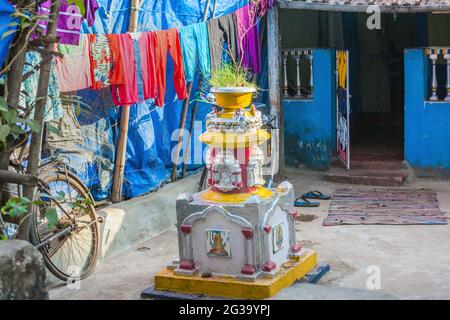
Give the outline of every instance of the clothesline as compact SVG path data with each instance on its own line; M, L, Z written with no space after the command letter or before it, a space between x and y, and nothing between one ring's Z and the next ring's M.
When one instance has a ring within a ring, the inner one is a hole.
M203 22L166 30L115 34L79 34L79 45L59 45L58 50L64 54L63 58L57 57L54 68L60 92L71 92L89 88L96 89L110 87L114 106L127 106L154 98L156 106L163 106L166 89L167 52L173 60L174 69L172 81L179 100L187 99L186 81L193 81L198 60L202 76L208 80L211 71L221 66L225 49L240 60L243 66L248 68L254 73L259 73L261 69L260 52L257 17L263 15L274 3L270 0L264 0L256 4L251 3L229 14ZM84 0L86 4L92 0ZM96 8L94 4L89 8Z

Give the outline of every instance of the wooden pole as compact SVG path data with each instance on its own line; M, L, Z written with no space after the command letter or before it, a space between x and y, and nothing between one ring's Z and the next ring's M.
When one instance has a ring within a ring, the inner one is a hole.
M190 96L192 91L193 81L189 81L187 87L187 97L184 101L178 129L178 142L176 146L173 162L174 163L172 169L171 178L172 182L176 181L177 179L177 171L178 163L180 158L180 154L182 147L184 133L185 123L186 123L187 111L189 106Z
M269 64L268 64L270 113L272 115L276 115L278 118L279 138L278 142L279 148L279 167L277 175L277 180L281 180L284 179L285 166L284 143L284 123L281 100L280 84L281 56L280 58L281 46L279 14L279 9L277 4L270 11L269 9L267 14L268 32L268 58Z
M51 66L52 60L53 42L49 42L45 47L45 51L41 53L42 62L38 84L34 114L34 120L41 125L40 131L32 133L28 159L27 174L33 176L37 176L41 158L44 121L44 120L48 91L48 85L50 77ZM46 37L51 38L55 37L57 28L60 5L60 0L52 0L51 3L50 20L48 24ZM18 238L24 240L28 240L30 231L30 214L19 224L18 234ZM37 188L33 186L24 186L24 191L23 196L30 200L34 200L34 196ZM32 205L30 205L29 210L32 211Z
M193 129L195 124L195 120L198 106L198 101L196 101L192 109L191 115L191 119L190 123L188 140L186 148L183 159L183 167L182 171L181 178L184 178L186 174L187 170L187 166L191 151L191 145ZM200 84L203 80L204 79L200 79Z
M177 169L183 142L184 130L186 122L187 110L188 112L190 97L193 85L193 81L189 81L187 89L187 97L184 101L183 107L178 130L178 143L177 143L173 161L174 164L172 170L171 178L172 182L176 181L177 177ZM202 21L206 21L207 18L211 0L207 0L202 18ZM190 151L189 146L185 152ZM193 107L196 109L198 103ZM183 158L186 159L186 153ZM185 171L185 167L183 167L183 172ZM196 63L197 66L197 60Z
M120 135L116 153L116 157L114 175L113 185L112 192L112 201L115 203L122 201L122 194L124 175L124 171L126 159L126 151L128 134L130 111L130 106L122 106L121 114L120 129ZM129 32L137 32L137 24L138 12L140 4L140 0L131 0L131 6L129 26Z

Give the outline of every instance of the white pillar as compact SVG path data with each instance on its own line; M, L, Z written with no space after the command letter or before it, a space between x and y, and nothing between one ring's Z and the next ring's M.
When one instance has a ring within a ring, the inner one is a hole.
M437 90L437 85L438 87L437 80L437 76L436 72L438 55L439 54L439 50L433 49L431 51L430 58L432 62L432 94L430 98L430 101L438 101Z

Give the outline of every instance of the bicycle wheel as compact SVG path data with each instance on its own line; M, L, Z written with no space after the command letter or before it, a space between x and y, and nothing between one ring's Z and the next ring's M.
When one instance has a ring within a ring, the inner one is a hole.
M32 222L31 235L32 242L37 246L41 245L40 251L43 255L46 266L53 275L62 280L75 279L82 280L91 274L95 267L97 258L99 243L99 234L97 217L89 191L72 173L55 168L45 171L40 177L39 198L46 205L35 206ZM45 212L45 208L56 208L58 219L55 227L50 227ZM59 199L62 195L63 191L63 200Z

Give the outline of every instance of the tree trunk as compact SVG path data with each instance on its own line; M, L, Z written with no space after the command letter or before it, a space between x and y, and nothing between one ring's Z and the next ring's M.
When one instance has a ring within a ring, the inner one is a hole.
M29 28L25 28L23 31L17 34L10 49L7 64L14 60L6 74L6 78L5 93L7 102L10 107L16 109L18 108L20 94L20 90L23 77L23 71L25 60L26 47L28 43L27 34L29 32ZM0 169L8 170L9 161L12 150L8 151L0 152ZM19 10L29 5L35 1L31 0L22 0L20 1L16 1L17 9ZM8 139L9 143L6 144L5 150L8 150L14 147L15 139ZM0 183L0 201L2 206L1 198L2 192L3 194L4 183Z
M52 61L51 56L54 43L50 43L45 46L45 52L42 53L42 62L37 90L34 116L34 120L41 125L39 132L33 132L31 138L30 150L28 159L27 174L37 176L41 157L42 144L44 121L48 92L48 86ZM60 0L51 0L51 7L50 20L48 24L46 37L53 37L56 35L56 31L59 14L60 4ZM19 224L18 236L19 239L28 240L29 236L30 215L25 219ZM25 197L33 201L36 188L27 186L24 189L24 197ZM32 205L31 204L28 211L32 211Z

